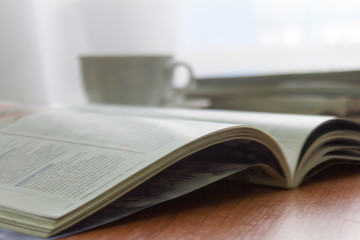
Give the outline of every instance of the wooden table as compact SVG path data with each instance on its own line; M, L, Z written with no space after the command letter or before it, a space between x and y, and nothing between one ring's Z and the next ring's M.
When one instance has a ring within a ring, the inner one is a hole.
M148 209L139 213L100 228L80 234L65 238L66 240L95 239L107 240L114 239L178 239L292 239L306 240L315 239L360 239L360 166L337 166L324 171L306 182L297 189L287 190L226 181L221 181L182 197Z

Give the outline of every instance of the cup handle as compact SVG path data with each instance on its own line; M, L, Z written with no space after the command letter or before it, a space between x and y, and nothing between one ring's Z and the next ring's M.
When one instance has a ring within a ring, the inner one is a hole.
M171 75L173 80L174 74L174 70L179 66L183 67L186 69L187 69L189 75L189 79L186 86L183 87L175 90L179 91L177 92L184 94L189 91L195 88L197 84L196 85L196 80L191 66L188 64L184 62L175 62L170 65Z

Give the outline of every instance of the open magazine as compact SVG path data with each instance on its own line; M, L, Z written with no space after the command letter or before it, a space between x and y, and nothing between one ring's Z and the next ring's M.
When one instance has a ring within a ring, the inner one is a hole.
M0 230L0 236L16 239L36 239L27 235L39 237L60 237L86 230L123 217L155 204L177 197L224 178L286 188L296 187L313 174L329 165L339 163L355 163L360 160L360 123L333 117L287 114L241 112L235 111L158 108L123 106L90 105L60 109L48 108L36 108L2 104L0 111L0 227L7 230Z

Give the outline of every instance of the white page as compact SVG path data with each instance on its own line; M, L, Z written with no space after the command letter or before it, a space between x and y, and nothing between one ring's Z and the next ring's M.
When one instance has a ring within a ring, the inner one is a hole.
M16 122L0 131L0 169L5 169L0 179L0 206L18 210L52 218L57 218L77 208L86 202L102 193L170 152L199 137L221 129L234 126L230 124L185 121L170 119L155 119L93 114L64 111L47 111L31 115ZM32 165L24 163L26 161L31 161Z
M176 118L218 122L239 124L243 124L260 129L272 136L278 143L282 149L288 163L291 178L295 177L296 168L302 148L307 138L314 128L323 123L334 118L326 116L315 116L295 114L284 114L268 113L252 112L234 111L202 109L199 110L195 109L157 108L150 108L133 106L89 105L78 107L76 108L82 110L99 112L113 114L118 114L142 116L153 116L167 118Z

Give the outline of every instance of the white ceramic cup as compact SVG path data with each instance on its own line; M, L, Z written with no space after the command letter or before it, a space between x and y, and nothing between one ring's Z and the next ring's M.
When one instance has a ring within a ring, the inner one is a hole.
M184 98L187 91L195 86L195 81L192 69L189 65L183 62L175 62L172 56L151 56L138 56L81 56L81 62L82 74L84 86L90 102L105 103L147 105L154 106L169 105ZM174 87L173 79L174 71L178 67L184 67L188 72L189 79L186 86L180 89Z

